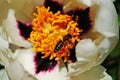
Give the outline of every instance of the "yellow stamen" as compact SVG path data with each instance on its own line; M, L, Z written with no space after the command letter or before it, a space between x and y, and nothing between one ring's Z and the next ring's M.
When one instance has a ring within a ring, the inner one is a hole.
M30 38L27 39L33 44L33 50L36 52L40 52L44 55L40 58L47 58L49 55L50 59L61 60L59 59L63 58L65 63L68 59L70 55L70 54L69 50L74 47L75 43L75 41L79 41L80 39L80 32L81 32L83 31L76 27L78 26L77 22L73 21L71 16L67 15L60 14L62 13L59 10L58 12L54 14L50 11L49 12L50 8L49 7L47 8L43 7L45 6L39 7L37 5L37 13L34 13L35 18L34 18L32 22L33 28L31 29L33 29L30 35ZM64 38L67 34L71 35L71 38L66 39L68 40L63 40ZM55 47L57 47L58 51L55 51ZM59 41L60 41L62 42L58 44Z

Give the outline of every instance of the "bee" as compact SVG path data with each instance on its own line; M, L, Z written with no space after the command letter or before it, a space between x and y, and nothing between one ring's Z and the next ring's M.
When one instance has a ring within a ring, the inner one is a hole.
M64 45L65 42L72 38L72 35L68 34L63 37L63 41L61 40L57 43L54 49L54 53L58 52Z
M62 47L63 47L64 43L61 39L56 45L54 49L54 53L58 52Z
M63 39L64 42L67 41L73 37L69 34L68 34L64 36Z
M68 40L72 38L72 35L68 34L64 36L62 41L61 39L56 45L54 49L54 53L58 52L65 44L67 41L70 41ZM67 70L68 73L69 71L68 66L68 62L64 62L64 64ZM62 60L64 60L63 57Z

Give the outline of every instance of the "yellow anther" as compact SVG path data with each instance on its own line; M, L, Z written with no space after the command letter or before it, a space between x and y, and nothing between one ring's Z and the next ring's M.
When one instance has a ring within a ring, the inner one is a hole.
M48 11L50 10L50 7L46 8L44 6L40 7L37 6L36 9L37 7L37 13L34 13L35 18L33 19L32 24L33 27L31 28L33 29L30 35L30 38L27 39L32 43L33 47L33 50L36 52L40 52L44 55L40 58L45 58L49 57L50 59L51 61L51 59L60 60L62 58L63 58L65 63L67 61L69 56L70 56L70 54L69 50L74 47L75 43L75 41L79 41L80 39L80 32L82 32L83 31L76 27L78 26L77 22L73 21L71 16L62 14L61 13L59 10L57 13L53 14L52 11ZM68 34L70 34L71 38L66 39L68 40L63 40L63 38ZM57 43L60 41L61 39L61 43ZM56 49L58 50L55 50Z

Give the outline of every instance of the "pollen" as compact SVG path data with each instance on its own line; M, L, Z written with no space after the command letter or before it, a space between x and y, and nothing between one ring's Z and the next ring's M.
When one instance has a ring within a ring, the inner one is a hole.
M50 7L46 8L44 6L38 7L37 5L36 10L37 8L37 12L33 14L35 18L33 19L32 24L32 32L30 33L30 37L27 39L32 43L33 49L36 52L42 52L40 53L44 55L40 58L48 58L48 56L50 60L55 59L55 60L59 60L63 59L65 63L69 58L69 56L73 53L70 53L70 49L74 47L76 41L80 41L80 33L83 31L77 27L78 25L78 23L72 20L72 16L71 16L64 14L63 14L59 11L56 13L52 13L54 12L50 11Z

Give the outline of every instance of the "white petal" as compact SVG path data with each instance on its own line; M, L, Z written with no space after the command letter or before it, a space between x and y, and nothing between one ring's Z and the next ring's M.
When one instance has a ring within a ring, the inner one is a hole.
M59 66L58 65L56 66L55 67L52 71L44 72L45 71L40 72L37 74L35 74L35 62L34 61L35 53L29 49L25 49L27 50L16 50L16 54L18 54L17 60L23 65L24 69L32 75L38 79L36 80L43 80L41 79L46 80L67 80L67 76L66 78L67 72L66 68L65 68L61 70L59 70Z
M112 77L110 75L105 72L103 73L104 75L104 77L99 80L112 80Z
M3 61L5 68L6 71L8 76L9 76L10 80L37 80L27 72L26 72L24 68L19 62L19 61L16 60L10 57L9 56L10 52L11 53L9 50L5 49L3 50L1 50L0 53L0 59Z
M64 3L63 9L64 11L65 12L79 8L81 9L85 9L85 8L93 6L95 3L96 5L97 0L66 0ZM75 5L74 6L74 4L75 4Z
M1 33L1 27L0 29L0 49L8 48L9 47L9 43L2 38Z
M88 6L91 6L97 2L97 0L78 0L78 1L83 3L84 4Z
M2 34L4 38L5 39L14 44L21 47L27 47L31 46L31 44L21 36L20 35L18 27L15 16L14 15L14 10L10 9L8 13L8 17L3 21L2 28Z
M1 70L0 71L0 79L3 80L9 80L8 77L8 76L5 70L3 69Z
M67 74L66 69L62 70L59 70L59 66L56 66L53 71L49 72L44 73L46 72L42 72L37 75L37 79L39 80L43 79L44 80L69 80L69 77L66 77Z
M1 11L0 20L0 25L1 23L1 22L7 15L8 10L11 8L15 10L15 14L17 18L17 20L21 21L22 22L27 22L31 21L33 17L33 13L35 10L35 6L40 5L42 5L44 1L45 0L0 0L0 13Z
M116 45L118 41L119 35L119 30L118 23L117 14L115 10L115 8L111 0L100 0L98 1L99 7L96 18L95 22L94 31L101 33L104 37L105 35L105 37L101 42L98 47L98 51L100 54L100 58L99 56L97 63L96 61L96 65L101 64L107 56L113 49ZM107 6L106 4L107 2Z
M7 49L1 49L0 52L0 60L2 61L3 65L8 67L9 63L9 61L8 54L9 54Z
M11 62L9 66L10 67L5 70L8 72L9 77L13 80L37 80L35 78L31 76L28 72L26 72L21 64L16 60L12 62Z
M69 12L67 11L73 10L78 7L82 8L87 7L79 1L77 0L66 0L63 7L64 12ZM74 5L75 4L77 5Z
M95 29L95 31L97 31L104 35L104 36L109 37L118 36L119 32L118 31L118 27L119 29L118 25L117 12L116 14L115 8L111 0L98 0L99 9L98 10L95 22L96 22L94 27ZM107 2L107 6L106 4Z
M17 60L23 65L24 69L30 73L30 74L34 75L35 71L35 67L34 58L35 54L32 50L28 49L23 50L19 49L18 50L17 49L15 53L17 56Z
M84 72L84 73L79 74L75 76L72 76L70 80L106 80L110 80L108 79L112 80L108 77L106 77L106 75L103 73L105 73L105 69L103 67L99 65L99 66L94 67L89 70ZM105 78L105 77L107 78L105 79ZM103 78L104 78L104 79L103 79Z
M113 49L117 43L118 41L118 29L119 31L118 26L117 15L114 7L112 1L108 0L97 0L97 3L99 7L98 10L95 22L95 24L93 32L96 32L100 33L101 36L99 36L93 40L91 36L90 36L86 38L91 38L92 40L92 44L90 45L91 47L88 46L87 42L84 42L84 44L80 41L76 47L76 55L78 60L79 61L75 63L75 64L71 67L77 71L73 71L73 73L69 73L75 75L78 73L81 73L93 67L94 66L101 64L108 55ZM96 43L97 38L99 43ZM101 38L102 35L102 40ZM107 2L107 6L106 4ZM95 34L97 33L93 33ZM86 34L85 36L87 36Z
M2 23L2 20L6 18L10 5L7 1L8 0L0 0L0 27Z
M16 0L18 1L14 0L11 0L11 5L14 10L15 10L15 14L18 20L23 21L21 22L31 21L33 17L33 13L35 10L35 6L40 5L42 5L44 1L45 0Z
M81 40L76 46L76 50L75 48L77 60L79 61L79 58L83 58L88 60L88 62L95 61L96 60L98 56L97 49L96 45L93 43L91 39L85 39Z
M97 48L93 41L90 39L84 39L82 40L76 45L76 50L75 48L76 54L77 62L73 64L72 64L71 68L74 69L76 69L68 74L72 75L75 75L83 72L91 68L91 66L92 68L99 55L98 51L97 53Z

